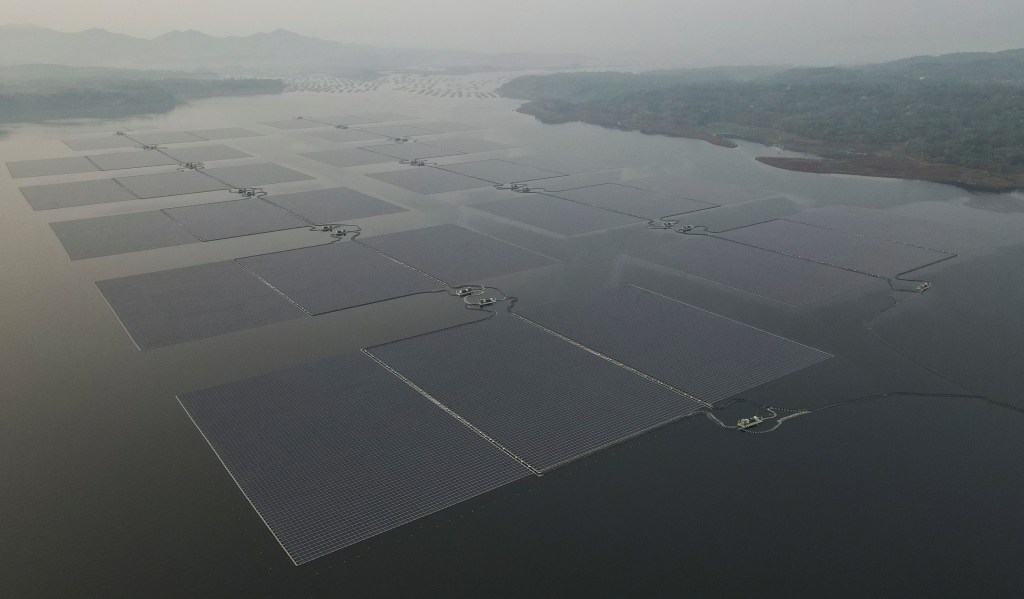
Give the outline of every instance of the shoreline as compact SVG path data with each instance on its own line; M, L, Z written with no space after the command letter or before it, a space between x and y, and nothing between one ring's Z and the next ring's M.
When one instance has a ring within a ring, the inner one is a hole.
M760 156L755 158L758 162L778 169L815 174L838 174L923 181L951 185L970 191L1001 193L1024 190L1024 174L1001 174L949 164L938 164L919 162L907 159L873 155L870 148L858 148L836 151L842 144L798 137L781 132L763 130L714 134L684 124L660 120L622 119L610 113L582 109L553 111L526 102L516 111L531 115L544 124L582 122L612 129L701 140L726 149L739 147L730 139L738 139L761 144L769 147L773 145L772 139L783 141L785 149L814 155L820 158L803 158ZM723 123L723 128L731 128L728 123Z

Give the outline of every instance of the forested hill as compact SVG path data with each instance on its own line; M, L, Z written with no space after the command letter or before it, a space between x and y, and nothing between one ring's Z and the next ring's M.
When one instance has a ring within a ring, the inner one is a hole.
M532 100L520 109L550 123L577 120L659 133L694 131L694 136L724 134L816 153L834 159L865 157L952 165L996 173L1024 173L1024 49L991 54L979 53L915 58L864 67L772 70L666 71L636 74L620 73L579 73L521 77L508 83L501 90L504 96Z
M79 68L49 65L28 65L15 67L0 68L0 123L30 122L54 119L81 118L107 118L166 112L187 100L215 96L282 93L283 83L276 79L221 78L209 73L189 73L162 71L140 71L100 68Z

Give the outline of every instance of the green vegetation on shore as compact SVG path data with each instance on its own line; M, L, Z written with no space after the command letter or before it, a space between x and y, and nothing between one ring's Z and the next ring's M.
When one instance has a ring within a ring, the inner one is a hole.
M0 69L0 122L9 123L75 118L112 118L166 112L191 99L232 95L274 94L283 92L283 84L280 80L239 78L223 79L204 73L154 72L95 68L75 68L50 65L29 65Z
M547 122L584 121L602 125L702 138L717 134L748 139L837 160L859 160L866 156L892 160L894 173L912 163L947 165L1008 176L1011 184L1024 169L1024 50L991 54L974 54L912 59L856 68L766 70L668 71L635 74L621 73L581 73L520 77L501 88L502 95L529 100L520 110ZM877 176L880 171L877 161L871 163Z

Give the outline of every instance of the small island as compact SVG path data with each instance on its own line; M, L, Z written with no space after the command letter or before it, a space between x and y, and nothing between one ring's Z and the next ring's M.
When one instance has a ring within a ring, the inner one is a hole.
M702 69L636 73L602 72L520 77L504 85L500 91L504 96L528 100L519 110L546 123L577 121L615 128L703 140L722 147L736 147L731 139L743 139L785 150L811 154L819 158L797 158L772 155L757 158L762 163L787 170L923 180L955 185L968 189L1000 192L1024 189L1024 49L997 53L977 53L915 58L853 68L784 69L767 67Z

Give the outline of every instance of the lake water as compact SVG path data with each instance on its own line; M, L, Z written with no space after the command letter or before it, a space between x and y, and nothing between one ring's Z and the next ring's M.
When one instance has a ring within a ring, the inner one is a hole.
M7 597L102 596L775 596L1021 596L1023 571L1024 414L974 399L895 397L851 404L794 419L770 434L744 434L719 428L703 417L685 419L537 478L533 476L299 567L293 566L175 400L175 395L475 319L443 296L418 296L146 351L137 351L98 292L94 281L317 244L323 236L298 230L70 262L48 222L194 204L207 196L185 196L32 212L5 171L0 169L0 508L2 516L0 594ZM278 185L275 192L343 184L414 210L364 225L367 235L453 222L562 259L566 267L501 277L496 282L526 303L597 293L616 283L631 282L830 352L835 358L742 395L765 404L800 410L881 392L977 393L1023 407L1024 196L975 194L930 183L802 174L773 169L752 159L772 151L749 143L730 150L699 142L573 124L549 126L514 112L514 101L427 97L374 92L348 96L306 93L200 101L155 118L18 128L0 139L0 162L71 155L59 138L126 127L176 130L241 126L265 135L220 142L317 177L319 181ZM363 112L401 112L421 119L458 121L488 127L469 134L516 147L488 156L517 157L557 170L624 169L613 176L690 175L777 192L787 198L734 206L685 219L715 231L789 215L814 206L849 204L920 216L958 205L951 219L1006 233L999 242L964 250L959 257L919 272L934 288L887 311L891 295L885 284L796 308L618 257L621 248L674 233L617 229L566 240L467 207L509 193L489 189L422 197L365 175L395 169L394 163L339 170L295 155L335 145L257 124L301 115ZM109 177L96 173L40 178L39 183Z

